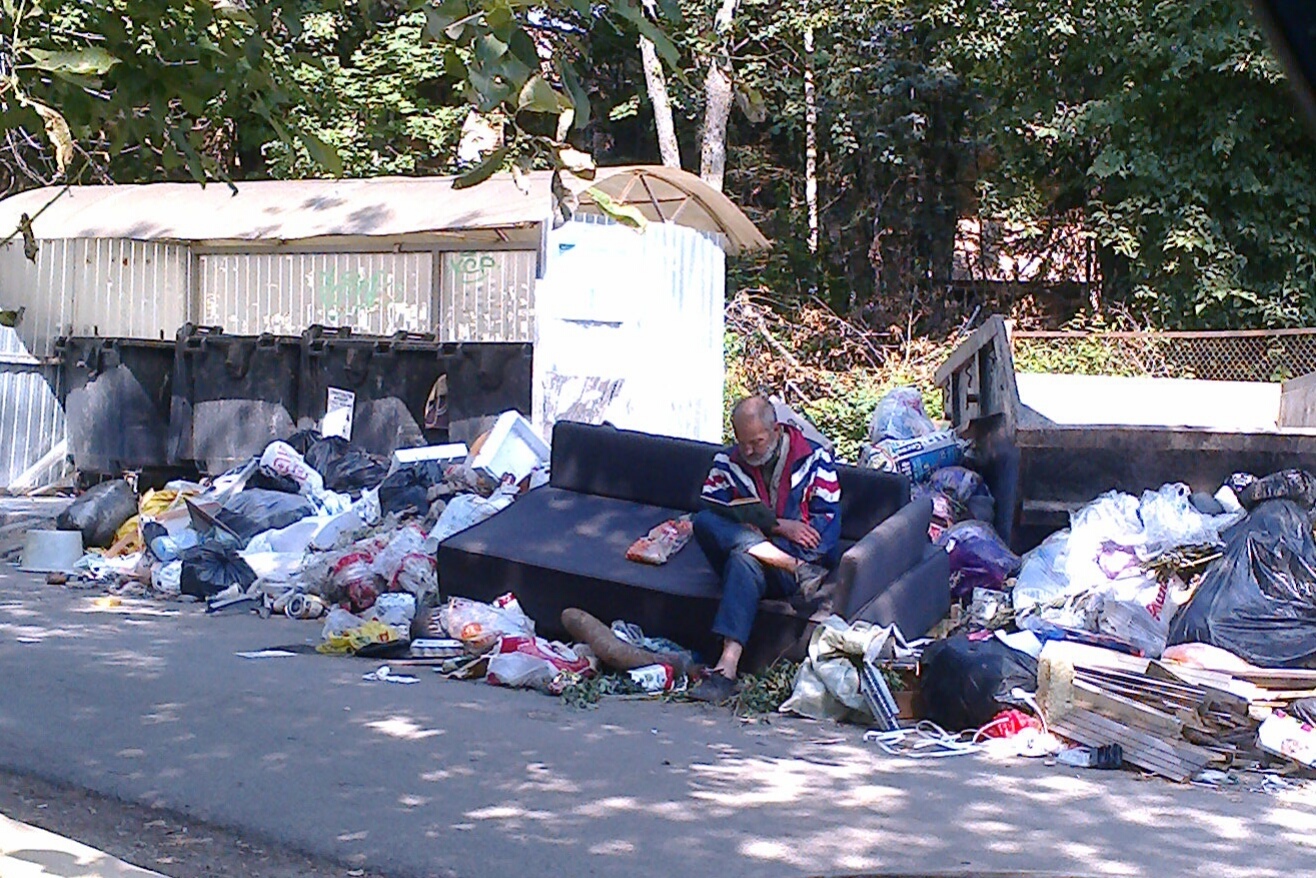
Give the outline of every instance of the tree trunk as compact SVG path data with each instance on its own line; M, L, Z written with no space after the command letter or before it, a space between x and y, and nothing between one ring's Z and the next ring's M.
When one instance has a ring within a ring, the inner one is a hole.
M666 85L664 72L653 42L641 34L639 41L648 94L654 112L656 133L662 162L665 166L680 169L681 163L678 142L676 137L671 106Z
M722 0L714 21L715 34L723 41L710 60L705 83L706 106L702 134L700 174L704 181L720 192L723 188L727 152L726 133L733 98L730 53L726 42L739 0Z
M817 158L817 107L813 65L814 31L812 26L807 26L804 33L804 89L806 109L806 200L809 226L808 249L811 254L817 254L820 233L818 203Z

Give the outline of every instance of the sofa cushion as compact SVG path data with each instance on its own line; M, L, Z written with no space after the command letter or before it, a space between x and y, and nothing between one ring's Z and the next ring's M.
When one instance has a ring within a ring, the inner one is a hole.
M859 540L911 501L909 483L904 476L845 465L837 465L837 474L841 489L842 525L841 537L845 540Z
M697 510L701 490L718 445L618 429L609 425L599 426L573 422L558 421L553 432L550 486L578 492L685 512Z
M722 447L706 443L573 422L557 422L553 434L551 480L552 487L683 511L699 509L699 496L714 454ZM910 501L909 481L903 476L843 465L837 467L842 496L842 539L850 541L858 540Z

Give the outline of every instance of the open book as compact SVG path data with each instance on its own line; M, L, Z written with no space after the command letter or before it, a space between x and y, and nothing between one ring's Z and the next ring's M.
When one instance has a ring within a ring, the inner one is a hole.
M739 498L726 502L704 496L703 501L709 509L722 516L739 523L755 526L767 534L774 529L777 523L777 517L762 501L754 498Z

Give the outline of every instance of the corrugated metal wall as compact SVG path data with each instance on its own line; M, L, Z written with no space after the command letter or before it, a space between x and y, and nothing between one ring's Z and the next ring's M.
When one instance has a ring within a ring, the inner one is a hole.
M508 251L504 252L455 252L442 254L442 265L438 330L442 341L491 341L518 342L533 341L536 273L538 254L533 251Z
M297 334L313 324L348 326L363 333L390 334L401 330L423 332L432 331L433 255L427 252L387 253L206 254L199 256L199 323L220 326L231 334Z

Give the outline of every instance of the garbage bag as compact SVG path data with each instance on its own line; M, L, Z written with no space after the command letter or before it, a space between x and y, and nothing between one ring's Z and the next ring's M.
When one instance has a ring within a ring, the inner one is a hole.
M281 474L259 467L250 477L246 483L246 487L292 494L297 494L301 492L301 486L290 476Z
M1023 556L1020 570L1011 597L1016 614L1023 614L1036 607L1056 603L1068 593L1069 579L1065 572L1069 547L1070 531L1066 529L1053 534L1040 545Z
M138 514L138 498L126 481L120 479L103 483L92 488L79 497L56 518L57 529L81 532L85 548L112 546L117 531L128 519Z
M402 467L385 477L379 487L379 502L383 514L400 513L411 508L424 514L430 507L429 493L430 488L444 481L443 468L434 462L428 461Z
M1036 691L1037 663L1032 657L1010 648L995 637L972 642L965 634L929 644L922 654L921 663L922 688L926 717L948 731L955 732L984 727L1002 710L1021 705L1011 694L1016 687L1030 694Z
M909 440L933 433L937 429L925 412L921 392L911 387L900 387L891 391L880 399L870 419L869 428L869 442L875 445L884 440Z
M1200 642L1220 647L1260 667L1316 667L1316 548L1310 519L1304 507L1290 500L1268 500L1255 507L1244 520L1226 531L1224 556L1211 565L1196 593L1172 621L1169 644Z
M224 505L216 516L218 521L237 535L245 545L254 536L265 531L282 529L315 513L315 508L308 500L299 495L261 489L250 488L234 496Z
M1309 511L1316 505L1316 476L1303 470L1289 469L1256 480L1247 485L1239 495L1239 500L1245 509L1250 510L1266 500L1289 499Z
M938 540L936 544L949 552L953 595L968 596L977 587L1001 590L1005 580L1019 570L1021 561L1000 538L989 523L978 521L969 521L950 527Z
M364 490L377 487L383 482L387 474L387 467L383 462L360 450L341 437L322 437L311 443L304 455L307 463L323 476L325 487L331 491L357 496Z
M180 588L182 594L206 599L236 584L244 590L255 582L256 574L238 553L237 548L220 540L211 540L185 550L180 554L181 566Z
M994 517L995 505L993 495L979 473L961 466L948 466L933 472L929 479L930 491L941 493L952 502L956 521L973 520L991 521Z

